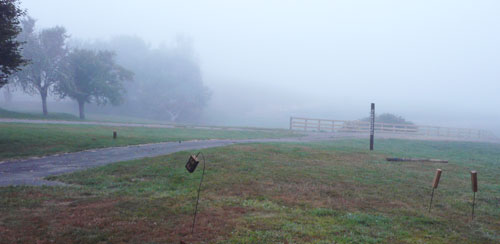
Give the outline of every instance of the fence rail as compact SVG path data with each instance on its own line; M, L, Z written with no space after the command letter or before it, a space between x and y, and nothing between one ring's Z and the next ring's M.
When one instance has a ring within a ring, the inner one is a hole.
M491 132L483 130L460 128L406 124L381 123L375 122L375 133L382 133L385 135L398 135L439 138L445 138L463 140L486 141L498 141L498 138ZM360 121L334 120L309 118L291 117L290 120L290 130L314 131L319 132L344 133L358 133L369 134L370 128L370 122Z

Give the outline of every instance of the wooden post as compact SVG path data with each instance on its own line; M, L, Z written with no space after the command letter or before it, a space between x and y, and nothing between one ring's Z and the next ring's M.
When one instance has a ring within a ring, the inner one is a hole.
M305 120L304 127L304 131L308 130L307 129L307 124L308 120L306 118Z
M332 123L332 132L336 131L335 130L335 125L333 120L331 121Z
M318 119L318 132L322 131L321 130L321 121L322 120Z
M437 169L435 175L433 182L431 196L429 207L429 213L431 210L432 204L434 192L434 190L438 188L438 186L440 179L442 171L441 169Z
M113 139L116 139L117 137L117 132L115 131L113 131Z
M292 123L293 117L290 117L290 128L288 129L292 130Z
M433 189L438 188L438 186L440 179L442 171L441 169L437 169L435 175L433 182L433 188L435 188Z
M477 176L477 172L475 171L471 171L471 181L473 194L472 211L471 218L474 219L474 215L475 201L475 195L478 190Z
M371 112L370 129L370 150L373 151L374 142L375 118L375 104L373 103L371 103Z
M477 171L471 171L471 176L472 190L473 192L477 192L478 190L477 175Z

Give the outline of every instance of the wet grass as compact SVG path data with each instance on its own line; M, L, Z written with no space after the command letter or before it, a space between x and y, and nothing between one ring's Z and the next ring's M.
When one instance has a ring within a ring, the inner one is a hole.
M56 120L67 120L71 121L78 120L80 119L76 116L71 114L65 113L50 113L46 116L45 116L41 113L40 113L19 112L7 110L0 108L0 118L24 119L29 119Z
M56 242L105 243L127 242L136 243L177 243L181 240L192 243L315 243L500 243L500 145L451 142L432 142L397 140L377 140L376 152L369 152L365 141L358 139L316 143L277 143L237 145L204 150L207 163L195 234L191 235L190 230L197 186L201 175L201 167L193 175L186 172L184 164L190 152L181 152L166 156L117 163L93 169L49 178L72 184L66 187L0 187L0 243ZM449 159L449 164L390 162L385 161L386 156L425 157ZM479 191L477 195L476 220L470 220L472 194L469 173L471 169L479 171ZM432 212L427 211L432 179L436 168L444 169L441 182L436 192Z
M40 156L60 153L80 151L89 149L149 143L173 141L180 141L200 139L254 139L292 137L300 135L285 130L270 130L262 131L240 130L214 130L182 128L159 128L107 126L87 125L68 125L17 123L0 123L0 161L8 159L27 157L32 156ZM112 138L113 131L117 131L118 135L117 139Z

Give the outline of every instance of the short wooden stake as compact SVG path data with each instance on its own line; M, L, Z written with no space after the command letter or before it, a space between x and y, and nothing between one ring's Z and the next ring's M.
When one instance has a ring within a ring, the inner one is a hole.
M475 201L475 195L478 190L477 176L477 172L475 171L471 171L471 180L473 195L472 209L472 213L471 216L472 220L474 219L474 215Z
M435 175L433 183L433 188L438 188L438 186L440 179L442 171L441 169L437 169Z
M115 131L113 131L113 139L116 139L117 137L117 132Z
M429 213L430 213L432 205L433 198L434 192L434 190L438 188L438 186L440 179L442 171L441 169L437 169L435 175L433 182L432 189L431 197L429 207Z

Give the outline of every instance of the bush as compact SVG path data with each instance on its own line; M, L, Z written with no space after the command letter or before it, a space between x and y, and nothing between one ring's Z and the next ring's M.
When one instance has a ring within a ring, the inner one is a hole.
M405 124L412 125L413 123L414 122L407 121L401 116L396 115L389 113L384 113L376 117L375 120L378 123L386 123L401 124ZM368 117L366 118L361 119L361 121L365 121L369 122L370 120L370 118Z

